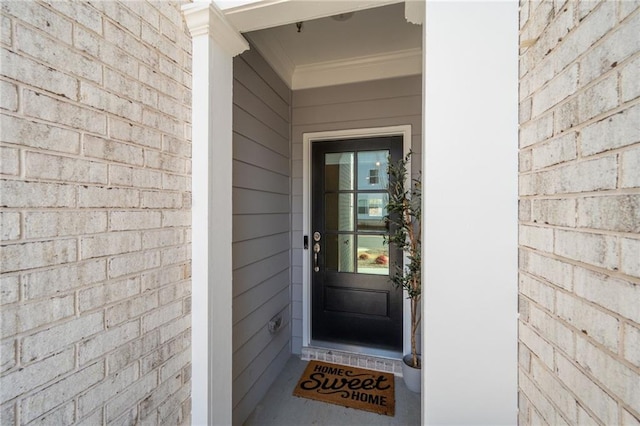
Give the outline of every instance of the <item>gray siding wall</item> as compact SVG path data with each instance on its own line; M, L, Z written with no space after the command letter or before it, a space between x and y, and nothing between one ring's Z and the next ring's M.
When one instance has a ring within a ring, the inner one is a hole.
M290 356L290 281L290 202L290 106L291 92L254 49L234 59L233 210L233 393L233 424L242 424L265 393ZM282 326L276 334L269 334L268 321L278 315L282 317Z
M417 173L421 162L422 106L422 75L343 85L294 91L292 99L292 323L292 352L298 354L302 351L302 259L307 253L302 250L303 208L302 200L303 182L303 133L314 132L392 126L410 124L412 128L412 148L415 154L413 159L414 167L413 172Z

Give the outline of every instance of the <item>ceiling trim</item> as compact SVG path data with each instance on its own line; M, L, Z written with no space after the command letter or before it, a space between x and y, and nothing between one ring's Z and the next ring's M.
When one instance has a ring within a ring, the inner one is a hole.
M228 20L242 33L257 30L330 16L403 2L405 0L350 0L332 1L278 0L264 0L227 9L223 11Z
M418 48L371 56L353 57L347 59L296 66L282 46L276 41L266 38L254 31L304 21L404 2L406 0L351 0L329 1L307 0L260 0L226 9L222 12L229 23L250 40L252 45L267 61L274 70L290 88L294 90L413 75L422 74L422 49ZM423 0L409 0L405 4L405 18L413 21L410 17L415 15Z
M264 38L260 33L252 33L247 35L247 37L251 42L252 48L255 48L261 55L271 66L281 79L286 83L289 88L292 88L292 80L296 67L284 50L279 44L271 43Z
M426 5L425 0L405 0L405 18L408 22L413 24L422 25L424 21L425 11Z
M332 61L295 67L292 79L291 89L296 90L309 88L343 84L421 74L422 70L422 48L417 48L386 54L360 57L339 61Z
M214 40L229 54L233 57L250 48L247 41L229 22L221 10L212 2L201 1L187 4L182 6L182 10L184 18L192 38L204 35L208 35Z

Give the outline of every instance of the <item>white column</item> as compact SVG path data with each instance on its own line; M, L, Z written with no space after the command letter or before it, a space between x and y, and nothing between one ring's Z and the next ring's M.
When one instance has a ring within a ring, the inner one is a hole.
M423 409L424 423L434 425L512 425L517 423L517 282L518 46L518 2L480 2L428 2L426 7L425 42L424 204L424 346Z
M197 425L228 425L232 423L232 107L233 57L249 48L244 38L228 24L220 11L211 2L197 2L183 6L183 13L192 36L193 67L192 104L192 240L192 424Z

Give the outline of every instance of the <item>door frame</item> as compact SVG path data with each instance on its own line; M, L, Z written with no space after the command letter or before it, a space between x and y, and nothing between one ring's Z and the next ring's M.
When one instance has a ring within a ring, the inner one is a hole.
M423 213L430 218L423 242L424 257L436 254L440 263L422 271L425 282L423 307L423 347L424 365L422 403L422 424L458 424L480 419L487 423L515 424L517 419L517 248L518 72L519 50L518 2L475 2L471 14L468 4L457 2L428 2L423 29L423 64L422 135L423 179L429 182L429 191L423 199ZM211 424L207 419L231 423L231 359L230 355L231 322L223 317L231 307L231 300L209 291L215 283L227 284L219 279L216 268L197 262L194 254L192 285L192 361L194 374L191 386L192 402L192 425ZM211 87L232 88L232 75L208 68L207 63L226 55L231 59L235 54L223 48L234 44L224 41L237 33L220 12L221 24L212 25L205 19L191 19L184 13L193 37L193 157L203 156L202 147L231 145L231 139L218 138L211 110L231 111L231 99L214 93ZM230 167L218 168L209 154L200 173L193 172L193 229L207 229L207 223L217 223L216 196L202 187L196 189L197 177L208 176L227 182ZM232 247L230 236L222 240L210 231L193 233L193 253L201 247L222 250ZM500 209L477 209L477 199L488 194L501 202ZM449 233L448 228L458 230L461 223L485 223L486 227L463 227L464 232ZM466 261L473 261L468 268L450 268L461 256ZM213 3L195 2L182 7L216 8ZM473 197L458 197L459 189L480 194ZM491 163L490 177L477 167ZM459 173L451 180L451 169L454 165ZM478 64L473 73L468 73L469 64ZM468 351L469 345L476 345L482 351ZM480 299L478 282L492 283L482 287ZM461 156L460 147L474 151ZM210 39L212 43L196 42L195 38ZM230 122L221 119L222 127L227 129ZM492 301L492 309L487 311L485 301Z
M330 140L353 139L364 137L391 136L401 136L403 141L403 157L411 151L412 141L411 125L400 125L380 127L311 132L303 133L303 211L302 234L311 236L311 178L312 174L311 147L313 143ZM308 347L311 343L311 269L309 251L303 248L302 265L302 347ZM403 353L407 354L410 350L410 306L407 298L403 296ZM357 348L360 353L371 355L386 355L386 351L377 351L365 348ZM407 177L411 177L411 164L409 163Z

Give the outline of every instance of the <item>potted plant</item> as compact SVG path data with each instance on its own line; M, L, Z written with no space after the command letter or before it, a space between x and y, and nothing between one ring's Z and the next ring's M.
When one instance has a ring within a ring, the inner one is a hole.
M409 152L406 156L395 163L389 162L388 170L390 181L389 201L387 205L387 214L384 219L389 225L389 235L385 238L388 244L394 243L405 255L407 259L406 265L403 259L397 259L395 267L395 271L391 273L391 279L394 286L407 292L407 296L410 300L411 314L411 353L404 356L403 375L408 388L415 392L419 392L421 383L421 358L417 348L416 337L421 319L419 309L421 297L421 215L422 189L421 176L410 179L410 184L408 189L407 168L413 152Z

